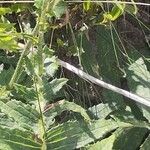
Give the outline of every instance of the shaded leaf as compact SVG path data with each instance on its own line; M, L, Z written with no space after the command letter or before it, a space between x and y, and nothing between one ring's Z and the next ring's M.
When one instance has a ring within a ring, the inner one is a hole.
M45 99L49 101L51 101L53 96L55 96L66 83L66 82L69 80L65 78L61 78L59 79L55 79L48 83L49 82L45 82L44 85L44 92L43 90L45 98Z
M60 100L62 101L55 102L57 103L49 104L45 110L44 114L46 117L50 117L54 118L56 116L62 113L63 111L68 110L79 113L85 118L83 119L90 121L90 119L86 112L87 111L80 106L74 103L75 102L71 102L64 100Z
M117 130L114 134L116 138L116 139L113 145L113 149L117 149L126 150L126 149L131 150L135 150L139 148L140 144L143 140L144 137L148 130L144 128L121 128ZM134 140L134 145L133 143Z
M148 150L150 147L150 133L144 142L140 147L140 150Z
M94 116L94 118L100 119L105 118L112 112L118 108L113 107L115 106L110 106L109 104L105 104L101 103L102 104L99 104L89 108L88 110L89 114L92 114L90 115Z
M13 75L14 70L11 66L9 69L1 71L0 76L0 84L1 86L5 86L8 85L8 84L10 80L12 75Z
M126 72L127 74L128 84L130 88L130 90L134 93L135 93L140 96L145 98L150 101L150 72L148 71L143 59L141 58L140 58L134 62L134 63L130 65ZM140 105L138 105L141 110L143 113L144 117L148 119L150 122L150 111L149 107L144 106L139 104Z
M14 84L14 87L16 91L15 97L17 93L18 97L19 97L26 100L28 102L30 102L36 100L37 95L34 89L35 88L29 88L25 86L18 84Z
M110 136L109 137L97 142L97 143L91 145L86 148L89 150L109 150L116 149L125 150L127 149L132 150L136 150L140 145L140 144L144 137L147 132L147 129L141 128L120 128L118 129ZM134 143L133 145L133 141L134 139Z

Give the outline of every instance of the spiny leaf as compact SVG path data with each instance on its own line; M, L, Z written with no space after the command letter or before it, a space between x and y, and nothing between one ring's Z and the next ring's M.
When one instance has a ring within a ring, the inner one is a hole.
M53 118L58 115L62 113L63 111L68 110L75 112L77 112L81 114L84 118L86 120L90 121L90 119L86 112L86 110L82 108L82 107L78 105L73 102L65 101L66 100L62 100L60 101L59 101L53 104L49 104L46 109L44 114L45 114L46 117L53 117Z
M9 52L13 51L17 51L15 50L19 49L17 43L16 38L17 40L17 36L14 35L9 33L3 33L5 34L1 33L0 36L0 48L6 50L11 51Z
M25 150L41 150L41 144L37 142L33 135L27 132L26 132L16 129L2 128L0 125L0 149L5 150L22 150L20 149Z
M61 125L55 127L49 130L46 135L46 141L48 149L51 149L56 150L54 149L60 150L58 149L65 150L73 150L73 149L82 147L89 143L93 142L93 141L103 137L105 135L120 126L130 127L130 124L122 123L117 123L112 120L106 120L102 119L100 120L94 121L88 124L84 122L76 122L78 121L72 122L67 122Z
M67 7L65 6L67 6L65 2L61 0L52 0L54 1L54 5L53 6L52 11L55 17L60 18L62 14L63 15L64 14Z
M34 89L35 88L29 88L25 86L18 84L14 84L14 87L16 91L16 93L19 97L24 99L28 102L30 103L31 102L35 100L36 100L37 95Z
M61 79L55 79L50 82L51 83L45 82L44 85L44 92L43 90L45 97L45 99L49 101L51 101L53 96L54 96L58 93L56 92L59 92L61 88L65 85L68 80L69 79L63 78L59 78Z
M41 9L42 3L43 5L43 0L34 0L34 6L39 9Z
M10 117L12 117L15 121L21 125L24 125L22 126L33 128L34 126L38 121L39 117L39 113L33 108L29 105L27 105L23 103L20 101L13 100L6 102L5 102L1 100L0 103L0 110L4 113Z

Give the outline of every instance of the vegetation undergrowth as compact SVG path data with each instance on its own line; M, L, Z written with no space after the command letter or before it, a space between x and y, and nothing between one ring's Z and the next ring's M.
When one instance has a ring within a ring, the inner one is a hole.
M133 0L131 4L121 3L107 3L87 1L79 2L70 2L59 0L35 0L33 5L30 3L0 4L0 89L0 150L69 150L78 149L101 150L123 149L134 150L148 150L150 146L150 111L149 107L134 102L113 92L94 85L78 77L64 69L59 67L58 57L68 62L73 64L91 75L141 96L149 100L150 96L149 37L149 24L140 20L138 16L143 8L139 8ZM138 44L135 43L137 38L141 38ZM126 31L127 27L134 31ZM128 32L133 35L129 37ZM144 15L147 12L146 8ZM123 21L126 21L124 26Z

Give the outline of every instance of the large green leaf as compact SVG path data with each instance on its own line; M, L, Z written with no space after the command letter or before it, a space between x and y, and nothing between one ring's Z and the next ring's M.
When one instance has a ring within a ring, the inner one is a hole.
M134 93L143 97L150 101L150 72L148 71L143 59L141 58L140 58L137 60L132 64L131 64L127 70L127 74L128 84L130 88L130 90ZM150 111L149 107L144 106L140 105L137 105L141 108L141 112L142 111L144 116L150 121Z
M36 122L37 123L40 116L38 112L33 108L29 105L27 105L23 103L20 101L13 100L6 102L4 101L6 100L0 100L0 110L7 115L12 118L18 123L22 126L26 128L26 127L30 129L34 129L34 127L36 126Z
M112 120L105 120L104 119L100 120L94 121L88 124L84 122L76 122L78 121L72 122L68 122L61 125L55 127L49 130L46 135L46 141L48 149L51 149L56 150L54 149L60 150L58 149L65 150L73 150L73 149L82 147L89 143L93 142L98 139L102 138L104 136L108 133L117 128L120 126L130 127L130 124L123 123L119 123L115 122Z
M3 150L41 150L41 144L36 141L37 140L39 139L36 139L36 134L34 138L34 133L33 135L26 131L23 131L16 129L2 128L0 125L0 149Z
M100 26L91 31L91 34L93 34L93 39L94 37L95 41L93 44L91 39L91 41L87 39L85 35L84 35L82 40L83 42L83 46L84 52L81 57L82 59L82 61L83 69L90 74L107 82L116 86L120 87L120 80L121 72L118 67L117 64L120 63L116 58L117 57L121 57L121 54L119 48L119 42L114 31L112 31L113 37L112 37L111 33L111 29L108 29L102 26ZM103 101L107 101L109 104L114 105L118 104L116 105L124 106L124 101L121 95L115 93L111 91L104 89L103 88L102 95L103 97ZM113 47L113 43L112 41L113 39L115 43L115 47Z
M100 141L94 144L89 146L89 147L86 148L89 150L110 150L114 149L127 150L125 149L132 150L137 150L135 149L139 148L140 144L142 141L144 137L147 132L147 129L141 128L119 128L119 129L115 131L112 135L107 138ZM134 145L133 143L134 140Z
M126 149L131 150L135 150L139 148L140 144L143 140L143 139L145 136L148 130L144 128L121 128L119 129L114 133L116 137L116 139L113 145L113 149L117 149L126 150ZM133 142L134 140L134 144Z

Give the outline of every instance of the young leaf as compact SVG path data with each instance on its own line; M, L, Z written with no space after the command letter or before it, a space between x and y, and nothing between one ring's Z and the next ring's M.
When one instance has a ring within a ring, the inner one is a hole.
M42 3L43 5L43 0L34 0L34 6L39 9L41 9Z
M124 13L125 5L126 4L115 4L115 5L109 13L107 12L103 14L103 22L102 20L101 24L106 23L110 21L114 21L118 18Z
M134 1L135 0L131 0L133 3L133 5L126 5L125 10L127 12L130 14L132 14L136 15L138 11L138 9Z
M10 8L6 8L0 7L0 15L4 15L8 13L11 13L11 9Z
M84 2L83 4L83 8L86 12L87 11L90 9L91 4L91 0Z

